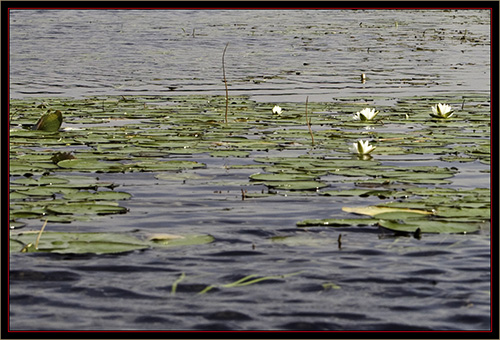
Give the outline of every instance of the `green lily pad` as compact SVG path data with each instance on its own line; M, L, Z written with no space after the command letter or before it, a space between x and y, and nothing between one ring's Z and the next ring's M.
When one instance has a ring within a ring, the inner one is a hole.
M172 96L155 95L114 97L110 96L89 97L82 99L56 98L37 98L45 104L36 106L32 100L11 100L10 135L11 217L38 218L43 216L64 222L81 218L92 219L99 211L77 214L55 213L63 207L80 202L88 205L117 202L129 194L116 194L102 188L114 189L115 184L98 180L96 176L71 180L67 174L131 172L157 172L155 179L193 181L190 185L200 185L245 187L267 185L269 193L246 193L244 199L267 197L278 194L277 190L293 190L286 195L315 196L319 200L341 201L343 197L374 198L392 198L399 201L387 202L379 207L407 209L412 211L371 211L372 219L413 221L416 217L428 218L417 211L434 212L432 218L452 222L468 221L473 222L489 220L490 192L451 189L456 173L465 174L461 166L478 166L475 175L490 176L485 164L490 165L490 99L488 95L460 93L437 97L417 97L399 98L393 106L378 105L377 109L384 113L383 121L369 125L374 129L364 130L365 123L353 122L351 113L363 109L368 101L378 100L387 101L385 97L343 98L327 103L309 103L311 124L314 132L315 145L311 145L310 135L305 122L305 103L279 103L285 109L281 116L271 114L274 104L255 102L244 96L232 97L229 123L224 123L225 96L182 95ZM64 121L71 124L94 123L81 129L58 131L27 130L45 107L64 112ZM466 114L447 121L429 120L429 107L439 102L445 102L459 108L465 98ZM372 140L377 146L377 156L367 161L345 153L348 143L359 139ZM71 159L50 159L55 155L71 155L77 158ZM217 176L221 163L230 176ZM411 166L407 164L436 164L440 166ZM210 157L227 157L221 161ZM195 175L189 169L200 169ZM210 178L220 178L214 183Z
M39 232L22 232L20 233L11 233L10 239L11 251L19 251L20 245L24 245L33 244L30 246L22 246L28 252L50 252L64 254L69 254L92 253L96 254L119 253L155 247L161 248L183 246L205 244L213 241L213 237L206 235L185 235L173 237L169 239L163 238L161 242L156 239L152 240L143 240L134 236L122 233L77 233L55 232L43 232L38 245L38 249L34 248Z
M52 113L50 112L45 114L40 118L36 124L35 129L36 130L38 130L50 132L58 131L61 125L63 120L61 111L58 110Z
M432 212L424 210L399 208L392 207L368 206L363 207L343 207L342 210L347 212L364 215L368 215L374 217L376 217L381 214L386 213L405 213L414 215L415 214L424 216L425 215L431 215Z
M384 212L377 214L373 215L373 217L378 219L393 220L405 220L415 218L421 218L423 214L419 212L407 211L394 211L392 212Z
M362 225L367 226L374 225L379 221L376 219L365 218L363 219L345 219L331 218L329 219L309 219L297 222L297 227L311 227L316 226L337 227L360 226Z
M274 182L279 181L283 181L287 182L292 181L306 181L311 180L317 177L318 176L313 175L301 174L297 174L275 173L268 173L270 174L262 173L256 173L258 174L249 175L250 179L258 181L270 181Z
M214 241L214 237L210 235L173 235L161 234L157 234L148 238L149 242L153 244L156 247L174 247L192 245L196 245L210 243Z
M26 248L26 252L51 252L64 254L71 253L77 254L82 253L93 253L98 254L127 252L135 250L148 248L149 246L137 238L125 234L113 233L75 233L53 232L43 232L38 245L38 249L35 248L36 239L38 236L38 232L29 232L16 234L11 233L11 242L20 242L26 245L31 244L33 245Z
M30 196L17 192L10 192L9 195L9 200L12 201L23 200L28 198Z
M91 176L75 175L48 175L50 176L45 176L44 181L49 182L55 180L65 181L68 183L58 183L57 185L62 187L80 189L94 189L103 187L104 188L112 188L116 185L114 183L101 181L96 177Z
M489 207L481 208L471 208L461 207L457 208L443 207L437 207L435 214L441 217L454 217L452 218L461 217L473 217L487 219L491 219L491 212Z
M56 194L73 194L77 192L77 189L55 186L49 185L51 186L35 186L17 187L16 190L19 193L30 196L43 196L50 197Z
M380 220L379 225L384 228L397 232L414 233L419 228L421 233L472 233L477 231L481 228L479 224L465 223L442 221L435 221L424 219L412 220L410 223L385 220Z
M23 163L19 163L16 161L11 161L9 165L9 174L11 175L15 175L22 176L30 174L31 175L40 175L46 172L47 170L44 166L44 164L36 163L38 164Z
M124 167L121 163L115 163L105 162L97 160L81 159L68 159L70 160L65 160L58 162L58 166L62 168L68 169L85 172L101 171L102 172L119 172L123 171Z
M127 212L127 208L116 205L108 204L86 203L69 203L65 204L55 205L47 207L47 210L52 213L61 214L85 215L92 214L100 215L117 214L122 214Z
M56 184L66 184L70 181L68 180L63 178L51 177L47 176L43 176L37 179L31 178L20 178L15 180L10 183L13 184L19 184L35 186L53 185Z
M281 190L290 190L294 191L311 190L319 190L319 189L327 186L328 185L321 182L313 181L304 181L282 182L272 182L264 182L265 185L274 189Z

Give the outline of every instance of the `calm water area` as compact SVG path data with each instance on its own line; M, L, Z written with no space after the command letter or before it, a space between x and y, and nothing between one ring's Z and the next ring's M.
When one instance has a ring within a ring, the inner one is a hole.
M203 156L193 159L208 164L202 175L212 178L182 182L157 180L152 173L98 174L133 195L132 199L119 203L129 209L128 214L99 217L91 221L50 225L52 231L97 231L116 232L140 230L155 233L197 233L214 235L215 242L205 245L111 255L10 254L10 330L472 330L490 330L490 228L471 235L427 234L421 238L398 237L374 227L297 229L297 220L349 216L340 210L340 206L378 204L379 198L335 197L293 194L241 201L241 188L256 169L225 170L226 165L253 163L251 158L240 159ZM221 59L226 42L225 68L230 95L245 95L256 101L277 104L284 102L324 102L371 97L370 106L389 105L402 97L488 94L490 90L490 12L486 10L11 10L10 15L10 98L27 98L147 95L225 95ZM489 165L474 162L456 164L460 169L452 184L453 188L490 188ZM300 273L242 287L219 287L248 275L271 276ZM410 165L450 165L425 157L406 160ZM301 243L275 242L276 238L300 235ZM30 219L26 228L38 230L43 222ZM207 285L220 285L213 292L197 295ZM172 295L172 286L183 272L186 276ZM368 81L360 82L360 74L365 73ZM342 234L342 248L336 242Z

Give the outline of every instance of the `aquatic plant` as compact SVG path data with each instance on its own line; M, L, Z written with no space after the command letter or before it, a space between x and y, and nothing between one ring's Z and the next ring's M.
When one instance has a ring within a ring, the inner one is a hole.
M366 108L362 110L357 112L353 115L353 119L355 120L366 121L370 121L374 119L380 111L375 111L375 109L367 108Z
M258 103L245 96L232 96L232 114L235 124L224 124L220 109L228 98L223 95L156 96L144 95L123 97L109 96L80 99L47 98L43 108L29 100L11 100L10 161L10 228L19 229L37 219L48 219L48 223L72 223L103 218L102 216L128 214L128 200L133 199L133 194L114 190L118 185L110 181L106 174L123 173L147 173L168 184L227 185L226 180L211 181L217 177L209 157L226 158L233 163L223 169L248 174L232 184L239 188L236 197L244 201L255 201L276 195L323 196L338 200L370 197L384 200L405 198L397 207L437 210L438 214L409 221L399 210L388 215L362 219L347 219L342 216L313 216L304 225L341 226L371 225L390 230L412 230L421 229L421 233L467 231L458 222L478 224L482 228L489 223L490 194L487 188L474 191L451 190L439 195L442 186L452 185L463 161L490 165L490 97L486 95L458 95L454 98L417 97L399 98L395 108L377 107L385 112L408 113L408 119L396 114L384 117L387 126L360 132L359 122L352 121L352 115L341 115L333 122L331 114L335 112L355 112L365 107L353 102L353 98L343 98L332 103L307 102L306 121L309 129L315 123L314 136L304 126L303 103ZM461 99L468 102L468 121L456 120L447 122L445 131L436 130L436 120L428 118L430 103ZM33 131L23 128L32 125L47 107L65 112L65 127L57 132ZM424 158L430 157L443 166L403 166L396 163L388 166L372 159L369 153L376 149L367 142L377 141L377 155L384 160L393 156L405 160L414 155ZM35 244L36 235L26 236L18 246L19 251L28 243ZM352 146L355 156L349 159L336 151ZM57 235L44 232L40 240L40 250L49 236L55 239ZM277 118L272 111L275 105L288 114ZM421 225L439 219L432 229ZM404 223L394 224L402 215ZM245 172L258 168L253 175ZM429 197L422 201L414 201L421 197ZM316 146L311 150L312 137ZM113 251L120 250L112 244ZM236 158L247 158L241 162ZM26 251L33 251L34 245Z
M138 250L153 249L165 249L173 247L180 247L206 244L213 242L214 238L209 235L199 235L195 234L179 235L163 234L165 235L155 235L145 239L145 235L114 232L44 232L48 220L46 219L40 231L10 232L10 252L21 252L25 253L38 252L46 252L62 254L116 254Z
M306 121L311 138L312 145L314 145L314 138L313 133L311 128L310 119L308 117L307 107L308 103L308 95L306 98L305 111Z
M75 157L70 153L72 152L57 152L50 158L54 164L56 164L61 161L64 160L71 159L75 159Z
M230 44L228 43L227 43L224 49L222 57L223 76L223 78L225 86L226 104L225 115L225 122L227 125L228 119L228 104L229 106L228 93L227 82L225 72L225 68L224 57L226 52L227 46Z
M276 105L275 105L272 110L273 114L281 115L282 112L282 108L280 106Z
M446 119L452 116L454 111L452 109L450 105L444 104L439 103L431 107L433 113L429 115L433 116L431 117L442 119Z
M55 112L51 112L50 109L46 114L42 115L35 125L33 129L42 131L53 132L58 131L61 125L63 120L61 111L57 110Z
M214 288L228 288L241 287L250 285L269 280L276 280L283 279L288 277L297 275L302 273L302 271L298 272L280 275L274 275L262 277L258 277L254 274L248 275L234 282L222 285L210 285L198 293L199 296L206 293Z
M358 140L357 142L353 143L350 149L350 151L359 155L367 155L371 153L376 147L373 146L369 144L369 141Z

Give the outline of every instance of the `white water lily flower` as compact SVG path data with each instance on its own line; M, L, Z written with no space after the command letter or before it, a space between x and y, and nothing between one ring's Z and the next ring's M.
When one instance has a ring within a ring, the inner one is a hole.
M272 110L273 114L275 114L280 115L282 112L282 108L280 106L276 105L275 105Z
M376 109L366 108L358 112L356 112L353 116L353 120L368 121L373 120L379 112L374 110Z
M366 155L372 152L376 147L373 146L369 144L369 141L358 140L357 142L353 143L352 142L352 147L350 149L351 152L361 155Z
M434 113L430 114L432 117L437 118L446 119L452 116L453 112L452 108L450 105L438 103L438 104L431 107L433 112Z

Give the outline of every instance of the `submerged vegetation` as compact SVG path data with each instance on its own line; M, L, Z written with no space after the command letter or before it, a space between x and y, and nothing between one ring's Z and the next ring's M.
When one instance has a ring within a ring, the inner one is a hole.
M283 109L272 103L257 103L244 96L231 97L231 117L222 114L227 96L107 96L79 99L54 98L11 101L10 160L10 226L13 231L11 242L21 244L10 249L34 249L25 247L34 236L14 229L23 228L26 218L68 223L92 219L95 215L126 214L130 193L116 189L115 183L98 179L98 173L120 173L151 172L158 179L188 179L192 176L202 176L209 168L204 160L213 157L250 159L252 164L231 165L225 171L242 167L256 169L242 189L243 200L257 199L271 195L317 195L336 203L336 197L359 196L360 207L344 207L343 211L332 211L333 218L297 221L299 227L372 225L399 233L466 233L477 231L490 220L490 194L487 188L465 189L451 187L454 176L460 173L460 164L467 162L490 163L490 129L489 98L484 95L458 95L441 98L415 97L399 99L393 106L377 106L378 111L362 109L367 104L347 98L326 103L281 103ZM60 252L81 252L89 250L70 241L73 233L43 233L39 249ZM44 101L50 110L64 114L64 123L56 128L31 130L33 123L46 109L39 101ZM121 243L139 249L150 247L151 241L133 240L131 236ZM459 115L451 117L451 106L442 106L438 101L463 106ZM408 161L415 158L435 162L432 166L412 166ZM448 117L438 120L429 118L429 106ZM370 157L359 157L345 146L354 144L361 155L370 153ZM381 203L363 205L363 198L378 197ZM252 186L265 187L266 191L259 194L247 192ZM93 242L96 235L90 233L77 236ZM383 121L371 121L379 111L384 113ZM351 112L358 112L361 119L353 121ZM47 246L50 241L65 245L60 247ZM117 236L108 232L106 242ZM370 140L373 145L359 144L363 140ZM345 212L362 216L344 217Z

